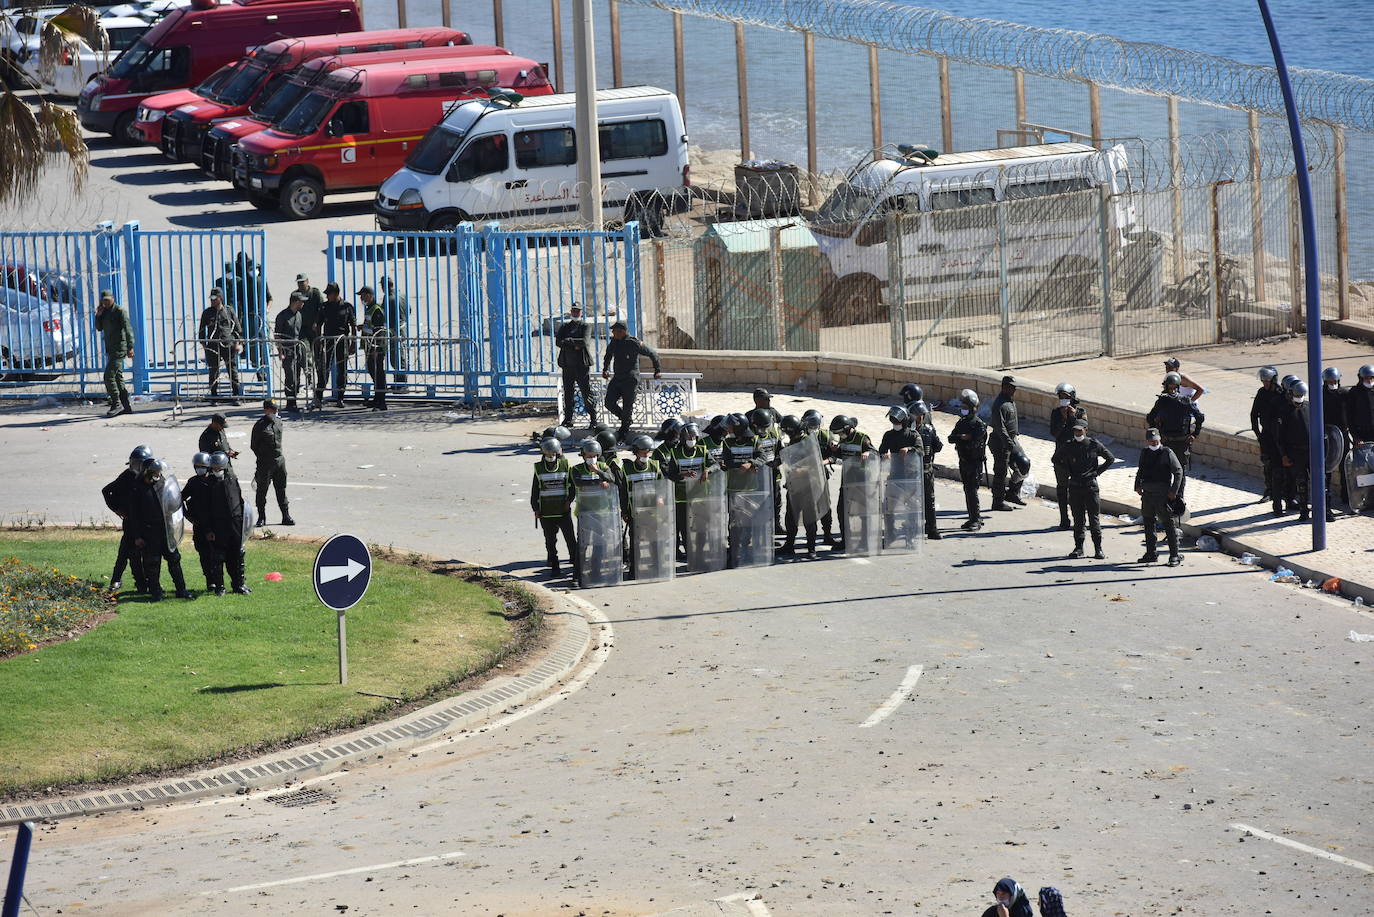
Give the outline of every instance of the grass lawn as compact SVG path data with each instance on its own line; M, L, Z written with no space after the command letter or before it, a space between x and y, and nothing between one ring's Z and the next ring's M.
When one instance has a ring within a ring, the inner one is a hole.
M529 629L508 621L501 600L475 583L404 564L374 560L373 579L364 600L347 613L349 686L338 686L336 614L317 602L310 582L315 545L256 539L248 547L247 564L252 596L202 596L193 602L172 598L166 569L162 574L168 597L158 604L130 595L120 598L117 616L76 638L0 661L0 795L39 791L49 787L164 771L360 723L397 706L397 702L359 692L411 699L422 697L492 666L519 646ZM58 531L0 532L0 558L14 557L99 583L106 582L117 552L117 533ZM204 588L197 557L188 537L181 547L190 588ZM264 582L263 573L281 571L282 582Z

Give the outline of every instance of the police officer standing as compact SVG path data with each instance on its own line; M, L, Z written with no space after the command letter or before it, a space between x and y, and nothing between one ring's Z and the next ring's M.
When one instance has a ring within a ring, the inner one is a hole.
M286 494L287 472L282 445L282 426L277 414L277 405L271 398L263 401L263 415L253 426L250 439L250 446L256 458L256 467L254 476L258 526L266 525L266 501L269 484L273 487L281 514L283 526L291 526L296 524L290 513Z
M977 531L983 527L978 490L981 477L986 466L986 450L989 427L977 415L979 400L977 394L970 389L963 389L959 396L959 412L961 416L947 439L955 447L958 458L960 479L964 490L968 519L960 528L966 531Z
M639 362L641 356L648 356L654 368L654 379L660 379L662 374L660 358L656 351L636 338L629 336L625 322L618 321L611 326L612 339L606 346L603 358L603 378L609 380L606 390L605 403L606 409L620 420L618 439L623 442L627 440L635 406L640 375Z
M104 381L109 403L108 418L133 413L123 375L123 361L134 356L134 343L131 326L127 313L115 303L112 290L101 290L94 323L96 331L100 334L106 355Z
M922 484L924 507L926 537L931 540L939 540L943 537L938 530L936 509L933 466L935 457L943 448L938 433L930 422L931 410L925 401L919 400L909 405L910 428L916 439L917 445L922 454Z
M208 522L207 540L212 547L211 571L214 575L212 588L217 596L224 596L224 571L228 569L232 590L239 594L251 594L251 589L247 587L244 557L244 505L238 480L228 472L228 456L223 453L216 453L211 456L206 509L202 517Z
M1190 446L1203 427L1204 416L1192 399L1180 393L1181 377L1178 372L1168 372L1163 379L1163 392L1159 394L1153 407L1146 417L1147 424L1160 430L1163 444L1175 454L1183 468L1184 478L1178 487L1175 508L1180 517L1185 510L1185 493L1187 476L1190 466Z
M286 411L298 411L297 399L305 345L302 340L303 310L305 294L293 290L290 296L288 307L276 316L274 324L274 340L278 347L282 363L286 401Z
M1178 530L1170 507L1183 480L1183 468L1173 451L1163 448L1159 429L1148 428L1145 436L1146 444L1139 457L1134 486L1135 492L1140 495L1145 538L1145 552L1137 563L1153 563L1158 561L1156 527L1163 527L1169 552L1168 565L1172 567L1181 564Z
M543 532L548 566L554 576L561 574L557 548L557 538L561 531L571 564L576 568L577 560L576 540L572 519L573 483L571 475L571 464L563 454L562 444L557 438L549 437L540 442L541 459L535 463L530 502L532 510Z
M1279 462L1276 437L1278 417L1285 406L1286 397L1279 386L1277 369L1272 366L1264 366L1258 372L1260 387L1253 398L1250 414L1251 427L1259 445L1264 483L1264 490L1260 502L1272 499L1277 490L1275 481L1278 477L1275 466Z
M238 458L239 452L231 449L227 441L227 420L223 414L214 414L206 428L201 433L198 440L198 450L209 454L222 453L229 459ZM235 476L231 462L225 465L228 476Z
M340 298L340 288L337 282L330 281L326 286L324 302L321 313L321 329L325 363L333 372L333 401L336 407L344 407L344 400L347 384L349 358L357 347L353 337L357 330L356 315L352 304ZM317 381L316 402L322 407L323 389L323 372Z
M1012 455L1018 447L1019 421L1017 410L1014 400L1016 389L1013 377L1009 375L1001 379L1001 391L991 404L989 446L993 458L992 503L990 508L994 511L1009 511L1008 502L1024 506L1019 494L1022 477L1020 471L1012 467Z
M306 373L306 389L313 389L316 394L315 399L308 399L308 409L317 409L323 406L318 397L324 388L328 369L328 364L321 337L324 298L319 289L311 285L307 274L299 272L296 276L296 289L293 294L302 294L301 325L301 336L310 358L304 365L311 367Z
M137 591L146 592L141 554L135 546L135 534L131 517L131 505L134 487L140 479L145 461L153 458L151 450L147 445L139 445L131 452L125 468L118 477L102 488L102 496L108 508L120 518L122 531L116 562L111 577L110 588L112 592L118 592L122 585L122 576L127 564L132 571Z
M688 544L687 521L687 487L691 484L698 484L706 478L714 466L714 462L706 445L702 443L700 427L694 422L690 422L682 426L676 441L666 454L661 462L665 475L675 482L675 523L679 556L685 557Z
M1060 446L1072 439L1074 423L1080 420L1086 421L1086 413L1079 405L1075 387L1066 381L1056 387L1058 402L1050 416L1050 433L1055 445L1052 461L1056 482L1056 496L1060 514L1059 530L1066 531L1072 528L1069 517L1068 482L1061 458Z
M1322 391L1324 423L1326 427L1328 451L1332 451L1332 439L1339 439L1340 457L1328 455L1328 467L1333 461L1339 466L1342 500L1348 507L1350 499L1344 459L1350 448L1350 438L1346 416L1347 392L1341 385L1341 373L1338 367L1326 367L1322 374L1323 384ZM1331 522L1335 520L1331 490L1332 471L1325 474L1326 510L1326 521Z
M144 576L150 599L155 602L162 600L163 596L160 580L162 559L166 559L177 597L190 600L197 597L187 589L177 546L169 541L167 511L161 492L164 476L168 469L167 463L151 458L145 461L141 479L134 484L130 504L130 516L135 537L134 545L142 555Z
M204 348L208 370L210 399L216 399L218 395L218 383L221 366L227 371L230 381L232 395L231 404L237 404L240 391L237 355L242 352L242 332L233 311L225 306L223 289L217 287L210 289L208 306L202 313L196 335Z
M389 332L388 339L388 350L392 373L392 391L396 393L406 392L408 361L406 349L408 334L409 304L406 297L398 293L397 286L394 278L384 277L381 281L385 297L383 304L385 310Z
M1298 380L1291 385L1288 407L1279 415L1277 440L1285 479L1284 493L1292 502L1285 508L1280 500L1274 499L1273 514L1280 517L1295 506L1299 510L1298 522L1309 521L1310 464L1309 441L1310 422L1307 383Z
M1100 521L1100 496L1097 478L1116 460L1114 455L1093 437L1088 436L1086 421L1078 420L1073 423L1071 439L1059 447L1068 485L1070 507L1073 517L1074 549L1068 557L1079 558L1084 556L1083 546L1085 522L1091 534L1095 559L1104 559Z
M588 414L589 424L593 426L597 423L596 406L591 392L590 371L593 362L591 327L583 318L581 306L575 302L570 306L570 318L558 326L555 333L555 345L557 349L557 363L561 371L563 400L563 426L574 427L574 400L575 390L580 392L583 404Z
M1365 364L1358 369L1358 384L1351 386L1347 393L1345 416L1353 446L1357 447L1374 441L1374 364Z
M387 411L386 395L387 391L386 370L390 330L384 308L375 298L374 290L369 286L363 286L357 292L365 314L361 331L364 346L365 364L372 383L372 393L371 406L373 411Z
M186 518L192 525L193 546L197 552L202 573L205 579L207 592L212 590L214 578L212 570L213 552L207 537L209 528L207 519L209 488L210 454L202 451L192 456L194 474L182 488L182 498Z

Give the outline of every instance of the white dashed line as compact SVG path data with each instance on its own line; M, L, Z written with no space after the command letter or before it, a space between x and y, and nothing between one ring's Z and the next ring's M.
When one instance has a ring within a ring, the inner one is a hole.
M912 665L908 670L900 685L887 700L862 723L858 728L868 728L874 726L895 711L899 706L913 690L923 671L923 667L919 665Z
M352 484L325 483L311 482L302 482L293 480L291 482L292 486L320 487L331 488L360 489L387 489L386 486Z
M771 917L770 912L759 896L755 893L744 892L715 900L722 903L742 902L753 917Z
M286 879L233 887L224 890L203 892L202 896L240 892L300 883L356 874L376 872L389 869L414 866L432 862L454 859L465 855L459 851L392 862Z
M1266 832L1260 829L1239 823L1233 823L1232 828L1252 835L1267 840L1349 866L1367 873L1374 873L1374 866L1327 851L1300 843L1284 837Z

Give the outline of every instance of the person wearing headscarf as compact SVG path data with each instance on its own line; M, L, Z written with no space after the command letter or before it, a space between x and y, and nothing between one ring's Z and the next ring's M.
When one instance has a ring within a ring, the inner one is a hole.
M1066 917L1060 891L1054 887L1042 887L1039 891L1038 900L1041 917Z
M997 881L993 892L996 903L985 911L981 917L1035 917L1032 907L1024 891L1016 881L1008 877Z

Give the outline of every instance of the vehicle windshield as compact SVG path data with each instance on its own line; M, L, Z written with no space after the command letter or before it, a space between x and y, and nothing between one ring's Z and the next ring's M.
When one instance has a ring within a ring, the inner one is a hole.
M215 99L215 92L234 74L236 65L225 65L214 72L193 89L195 93L209 99Z
M444 169L465 137L465 133L448 129L440 124L430 129L405 162L406 167L424 174L438 174Z
M314 132L338 100L335 96L319 92L311 92L299 101L289 113L271 126L282 132L297 135L306 135Z
M267 85L249 109L249 113L253 118L270 124L286 115L304 95L308 87L301 83L290 80L285 73L279 73L272 76Z
M141 37L127 50L121 53L111 67L109 72L111 77L118 79L127 79L138 73L158 50Z
M147 28L133 27L129 28L122 28L108 29L107 33L109 40L109 50L115 52L122 52L134 44L142 34L146 32Z
M263 83L268 73L266 66L254 61L249 61L241 66L222 86L213 100L225 106L243 105Z
M847 183L839 186L823 203L818 213L818 221L824 223L851 222L861 219L872 205L874 198L872 191Z

